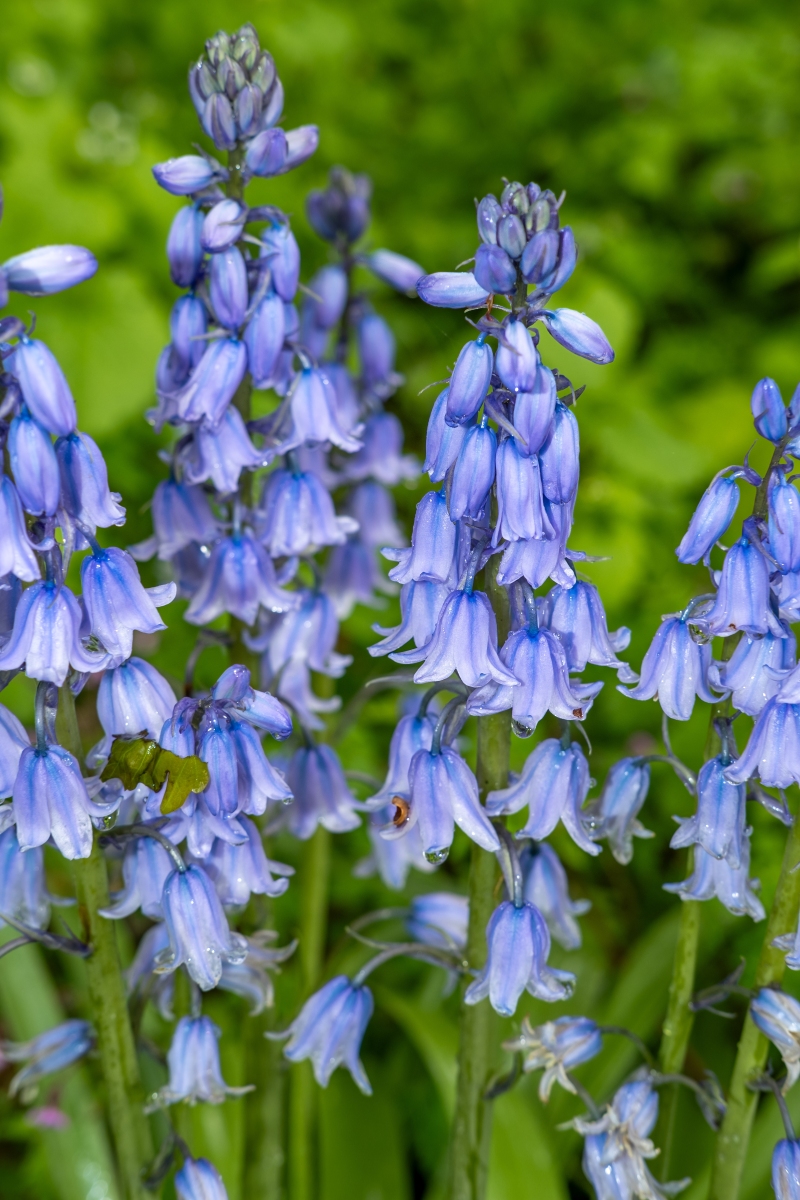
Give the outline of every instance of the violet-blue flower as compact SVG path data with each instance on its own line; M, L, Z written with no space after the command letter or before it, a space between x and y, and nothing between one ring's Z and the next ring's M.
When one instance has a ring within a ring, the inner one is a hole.
M553 832L560 819L575 843L592 856L599 854L601 849L588 837L581 809L589 789L589 770L586 758L578 743L563 744L559 739L549 738L540 743L526 761L519 779L503 789L491 791L487 797L486 810L490 816L517 812L526 805L529 810L528 820L516 836L541 840Z
M101 679L97 696L97 714L105 733L112 736L131 736L145 731L150 738L157 739L165 722L171 715L177 701L173 690L167 681L152 665L139 657L133 656L115 668L106 671Z
M209 480L222 495L229 495L236 491L242 470L252 470L268 461L266 454L254 446L249 437L242 416L233 405L229 405L216 426L208 427L203 424L194 430L191 451L185 463L185 478L187 483L195 485Z
M18 841L21 849L26 850L42 845L52 838L62 855L67 859L86 858L91 853L93 833L90 814L93 809L77 760L66 750L59 746L43 743L34 747L26 746L21 754L12 793Z
M181 297L174 303L170 316L170 329L172 352L182 363L184 380L198 364L203 355L207 344L204 337L207 331L207 309L197 296L189 294Z
M743 536L726 554L714 603L702 619L703 627L712 636L726 637L740 631L761 636L769 632L779 637L784 633L770 605L769 566L759 547L752 542L749 537Z
M771 1172L771 1181L776 1200L800 1200L800 1142L795 1140L782 1139L775 1146L772 1157Z
M551 525L545 508L539 459L534 455L523 454L515 437L505 437L500 442L496 457L496 488L498 515L492 541L493 545L498 545L503 539L511 542L524 539L554 538L556 532Z
M696 844L716 859L726 859L733 868L741 866L745 825L746 787L742 784L735 784L727 781L725 771L732 761L726 752L705 763L700 770L697 781L697 811L694 816L682 820L670 843L674 849Z
M283 300L289 302L293 300L297 290L299 280L300 258L299 248L288 223L271 225L262 233L262 242L261 257L268 259L271 275L273 288Z
M218 426L247 369L247 351L244 343L233 337L225 337L210 341L200 360L176 398L177 414L182 420L189 422L207 421L212 427Z
M411 548L397 551L399 564L390 570L388 578L402 585L414 581L424 580L445 583L455 586L458 575L456 557L458 529L449 514L445 489L428 492L417 505L414 522Z
M512 317L504 326L499 342L496 358L496 370L503 384L513 392L532 393L536 384L539 365L539 357L528 330L523 322Z
M294 1063L310 1058L315 1077L320 1086L326 1087L334 1070L342 1064L348 1068L356 1084L364 1094L371 1095L372 1090L359 1056L363 1035L374 1008L372 993L368 987L354 983L345 976L339 975L328 982L308 1000L287 1031L288 1041L284 1049L284 1056Z
M177 1022L167 1056L169 1080L158 1092L144 1111L149 1111L183 1101L192 1105L199 1101L215 1104L223 1103L229 1096L241 1095L252 1089L251 1087L237 1088L228 1087L222 1078L218 1045L220 1030L207 1016L191 1017L184 1016Z
M235 331L243 324L248 304L248 286L246 266L240 250L234 245L227 249L211 256L209 276L209 297L213 313L220 326L227 330Z
M167 561L185 547L193 542L201 544L213 543L217 535L218 527L203 489L172 478L159 482L153 495L152 508L153 525L158 547L158 558Z
M632 688L617 687L622 694L638 700L657 699L664 713L671 719L686 721L691 717L696 697L708 703L715 703L717 698L708 687L708 674L711 662L711 648L709 644L701 645L694 640L684 615L677 614L665 617L644 657L639 684Z
M499 840L480 802L477 782L473 773L462 757L450 745L438 748L418 750L413 756L409 770L408 801L399 805L394 829L384 831L386 836L401 836L418 823L425 857L432 862L442 862L448 856L456 824L474 841L486 850L496 851L499 847Z
M730 691L734 708L751 716L758 716L767 702L780 690L782 680L795 665L796 639L787 626L784 630L786 636L778 637L768 633L762 637L742 636L728 661L713 662L709 672L709 679L713 687L723 691Z
M31 582L40 578L40 571L37 559L28 537L24 513L18 492L13 482L8 476L0 474L0 528L2 532L0 539L0 579L10 574L26 582Z
M247 946L243 938L229 929L219 898L208 874L198 865L191 865L185 871L173 870L165 882L162 901L170 946L156 956L156 969L158 973L170 972L183 965L197 985L204 991L217 987L221 976L223 960L234 962L245 961Z
M688 529L676 551L679 562L693 564L707 558L711 550L729 527L737 508L740 494L736 473L728 475L721 471L713 480L702 497L692 517Z
M378 395L386 394L383 389L394 377L394 362L396 345L394 336L386 321L377 313L367 312L357 325L357 341L359 358L361 365L361 376L364 386Z
M597 1025L590 1018L565 1016L536 1027L531 1026L529 1016L524 1016L519 1036L503 1044L503 1049L523 1055L523 1070L527 1073L543 1069L538 1089L539 1098L544 1104L549 1101L553 1086L556 1082L569 1093L576 1094L576 1089L568 1074L569 1070L595 1057L603 1048L602 1035Z
M204 1158L186 1158L182 1167L175 1175L174 1182L178 1200L228 1200L228 1195L221 1176L211 1162Z
M384 627L376 624L372 627L383 639L368 648L369 655L376 657L398 650L411 639L416 647L426 647L433 637L436 629L438 618L446 601L451 594L448 585L436 582L412 581L401 588L400 600L401 622L397 627Z
M111 919L124 919L140 909L144 915L154 920L163 920L162 899L164 884L174 867L171 857L162 844L154 838L142 836L126 847L123 862L123 888L110 896L110 903L98 911L105 917Z
M602 330L597 323L584 314L567 308L541 312L541 319L548 331L559 344L579 356L601 365L610 364L614 359L614 352Z
M350 517L336 515L330 494L315 474L288 469L278 469L267 476L258 511L261 540L272 557L278 557L307 554L320 547L345 543L347 535L357 531L357 523Z
M48 432L58 436L73 433L77 424L76 406L67 381L59 364L47 345L42 341L25 337L19 342L7 366L19 380L24 401L33 416Z
M264 129L248 142L245 154L245 168L253 175L260 177L269 177L280 173L286 163L288 148L286 135L281 128Z
M174 218L167 238L166 249L172 281L179 287L188 288L193 286L197 280L203 258L203 250L200 239L204 218L202 210L195 205L186 205L178 210Z
M523 898L539 910L546 922L551 935L564 949L575 949L581 946L582 937L576 918L589 910L591 902L587 900L571 900L566 872L556 853L547 842L532 843L531 849L520 856L524 873Z
M548 626L564 645L569 671L582 671L588 663L616 668L621 683L636 683L638 678L628 665L617 658L617 654L629 646L631 630L624 626L613 632L609 632L605 612L597 587L585 581L578 581L570 588L554 587L547 597Z
M785 1094L800 1076L800 1001L775 987L762 987L750 1003L750 1016L758 1028L778 1049L788 1071L782 1089Z
M547 960L550 949L550 934L543 916L532 904L525 902L518 906L510 901L502 901L495 910L487 926L487 961L482 971L466 990L464 1000L466 1004L475 1004L487 997L495 1011L504 1016L512 1016L524 990L538 999L554 1002L570 997L575 980L574 974L547 967Z
M37 247L6 260L0 269L9 290L32 296L44 296L61 292L89 279L96 273L98 266L95 256L87 249L78 245L60 244Z
M202 225L200 239L203 250L212 254L216 254L233 246L239 239L242 233L247 213L246 207L240 201L230 198L225 198L212 206L205 215Z
M271 560L259 543L247 533L239 533L220 540L213 548L203 580L185 614L185 620L198 625L207 624L223 613L228 612L250 625L254 622L260 607L279 612L293 606L294 598L278 586Z
M513 424L522 437L525 449L528 454L537 454L550 433L555 413L557 398L556 382L552 371L540 363L536 369L531 386L524 391L518 392L514 401Z
M770 552L780 571L785 574L800 569L800 494L795 486L782 471L772 476L768 490L768 527Z
M7 1041L0 1042L0 1051L6 1061L27 1063L12 1079L9 1086L9 1092L12 1097L22 1089L34 1085L45 1076L60 1070L82 1058L94 1046L95 1034L90 1022L72 1019L42 1033L29 1041L20 1043Z
M300 840L307 840L320 825L331 832L342 833L360 826L360 819L355 810L356 801L348 785L338 757L332 747L322 744L299 748L290 762L287 774L287 782L295 799L286 811L289 828Z
M474 277L479 287L489 294L511 294L516 286L516 271L515 264L504 249L497 245L484 244L479 247L475 256ZM430 304L431 300L420 292L421 297Z
M492 350L481 335L477 340L468 342L462 347L452 371L448 388L445 419L449 425L465 425L470 423L480 408L487 393L492 376L494 357Z
M467 897L450 892L428 892L413 896L409 906L409 914L406 918L406 929L415 940L444 949L464 951L466 947L469 921L469 902Z
M50 905L45 883L43 852L39 846L23 852L20 847L14 825L10 825L0 835L0 913L16 919L34 928L40 929L48 927L50 913ZM0 918L0 925L6 924Z
M454 521L466 517L475 519L479 518L488 498L495 476L495 463L497 444L496 434L488 425L485 414L480 424L469 426L456 460L452 478L449 503L451 516Z
M409 773L412 760L419 749L430 750L435 730L435 720L428 712L421 716L417 714L407 714L400 718L393 732L389 750L387 775L382 787L368 801L369 807L377 809L392 801L398 794L407 795L409 791Z
M241 843L232 843L219 839L215 840L210 853L203 863L205 869L215 883L221 901L225 906L244 907L253 893L275 897L284 894L289 885L288 877L294 873L294 868L269 860L266 856L259 831L253 822L241 816L239 822L246 832L247 840Z
M67 514L92 532L98 527L105 528L114 525L122 525L125 520L125 510L119 503L120 495L109 490L106 464L98 446L88 434L78 432L58 439L55 445L55 451L59 466L61 483L61 506Z
M170 159L153 167L152 172L158 184L173 195L188 195L202 190L217 179L227 179L227 172L208 159L198 155L187 155Z
M108 654L85 649L81 637L83 614L76 598L65 585L59 587L52 579L35 583L24 590L16 609L12 633L0 650L0 670L24 667L28 677L52 682L62 687L71 666L79 672L95 672L108 664Z
M473 273L461 272L436 272L424 276L416 282L417 295L430 306L449 308L466 308L483 305L489 296L489 291L480 284Z
M778 386L772 378L765 377L756 384L751 397L751 409L756 430L766 439L775 443L779 442L785 435L788 427L787 412Z
M414 674L416 683L430 683L446 679L455 671L468 687L478 687L491 681L513 687L519 686L516 676L504 666L497 652L497 626L495 614L485 593L460 589L450 593L443 605L438 617L435 631L428 644L415 650L391 654L395 661L410 662L424 661Z
M26 511L33 515L55 516L60 498L60 478L57 458L48 431L24 408L12 421L8 437L8 451L11 468L19 496Z
M577 420L571 410L559 401L555 407L552 424L538 455L544 494L548 500L560 504L571 502L576 493L579 477L579 433Z
M622 758L610 768L600 796L587 810L589 827L595 839L608 839L610 848L615 859L622 864L628 864L633 856L633 838L651 838L654 834L645 828L637 818L648 794L650 779L650 764L641 757Z
M359 435L363 445L345 462L343 474L346 479L354 481L371 477L387 487L392 487L403 481L415 479L419 473L418 463L414 456L402 454L403 436L403 427L394 413L380 412L370 416ZM335 378L334 372L326 365L325 369L330 378Z
M735 868L725 859L718 859L709 854L700 846L695 846L693 871L690 877L682 882L664 885L664 890L679 895L682 900L707 900L716 897L734 915L748 915L757 922L765 918L765 910L755 891L759 881L749 879L750 847L750 837L746 832L742 840L741 865Z
M379 249L372 252L366 260L366 264L377 277L399 291L406 293L416 293L417 285L424 276L424 271L416 262L398 253L385 249Z
M289 394L293 427L290 446L294 447L304 442L319 443L329 442L350 454L361 447L361 442L341 428L338 418L336 393L328 377L323 370L306 366L296 376Z
M248 368L253 380L253 386L257 388L266 388L270 385L276 370L287 332L284 302L275 292L270 291L260 299L252 313L243 334L243 340L247 350Z
M436 399L429 418L426 442L426 456L423 468L429 475L433 483L443 480L448 470L457 458L467 431L465 426L450 426L445 419L449 389L445 388Z
M175 597L176 585L172 583L145 589L141 583L136 565L130 555L116 547L101 548L95 545L92 552L81 564L81 579L84 602L91 630L110 654L123 659L130 656L134 631L152 633L166 628L156 609L170 603Z

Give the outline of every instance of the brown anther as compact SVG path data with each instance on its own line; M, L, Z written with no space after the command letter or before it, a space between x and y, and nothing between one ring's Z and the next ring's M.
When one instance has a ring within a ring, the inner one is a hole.
M396 811L392 819L393 825L399 828L406 822L409 814L409 803L402 797L396 796L391 799Z

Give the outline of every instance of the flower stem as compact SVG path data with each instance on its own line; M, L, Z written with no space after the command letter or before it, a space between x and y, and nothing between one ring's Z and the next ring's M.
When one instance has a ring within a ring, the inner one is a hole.
M144 1099L117 944L115 923L101 916L99 910L109 903L106 864L95 837L90 857L73 862L76 893L84 940L92 946L94 953L86 960L88 993L106 1090L107 1113L115 1148L122 1193L126 1200L139 1200L146 1195L141 1178L142 1170L153 1155L150 1132L143 1110ZM56 728L59 741L81 761L82 749L73 696L68 685L60 689Z
M447 1200L483 1200L486 1190L491 1139L491 1106L484 1098L494 1068L495 1014L487 1001L473 1006L462 1005L460 1022L456 1100L451 1139ZM466 957L472 967L482 967L486 958L486 927L494 906L494 893L498 870L495 855L473 844L469 880L469 921ZM478 719L477 758L477 778L482 800L490 791L506 787L508 780L512 713L506 712ZM495 583L496 566L493 558L486 570L486 587L498 620L498 639L501 645L508 633L508 594Z
M717 1139L708 1200L737 1200L747 1150L759 1094L749 1090L746 1084L762 1071L766 1062L769 1044L751 1019L748 1009L739 1043L729 1091L727 1111ZM785 952L772 946L772 940L796 927L800 905L800 871L795 870L800 862L800 813L799 811L788 834L780 875L768 920L754 981L754 988L780 984L785 971Z

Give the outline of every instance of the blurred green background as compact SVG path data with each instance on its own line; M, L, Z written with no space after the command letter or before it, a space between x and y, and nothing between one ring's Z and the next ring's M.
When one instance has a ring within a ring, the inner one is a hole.
M150 532L145 505L160 472L152 433L143 420L173 298L162 248L178 202L154 186L151 163L187 151L200 134L185 87L186 68L209 34L251 19L276 60L287 94L284 126L318 123L321 149L309 164L284 179L253 188L291 213L308 277L326 256L304 218L303 197L336 162L371 174L375 187L371 244L406 252L429 270L451 269L476 249L473 197L502 189L502 176L567 191L563 218L576 228L581 263L562 300L600 321L618 352L613 367L595 368L548 344L544 358L588 387L579 404L583 473L573 545L611 560L589 568L607 602L610 624L633 627L631 661L637 666L659 620L704 587L703 570L678 566L673 550L710 475L742 457L754 439L747 400L757 378L770 373L788 395L800 376L800 87L800 43L796 5L740 0L565 0L550 6L519 0L367 0L282 4L266 0L32 0L4 7L0 68L0 177L5 193L0 258L52 240L91 246L102 266L97 278L72 293L37 303L38 330L65 365L85 428L98 439L129 511L126 543ZM454 1010L416 968L398 968L382 995L364 1050L376 1097L365 1102L339 1072L321 1103L320 1174L324 1200L405 1200L437 1192L453 1081ZM593 862L557 835L575 894L592 899L581 952L553 957L580 975L572 1010L627 1024L657 1045L679 905L660 885L682 877L685 858L668 850L672 813L687 814L690 800L674 780L658 775L643 817L657 837L638 844L631 868L619 868L607 851ZM66 1084L70 1128L41 1135L17 1106L0 1100L4 1196L103 1200L114 1195L87 1086L95 1067ZM497 1103L491 1200L561 1200L586 1194L575 1136L554 1130L577 1106L562 1094L544 1111L528 1084ZM419 390L445 375L465 335L462 317L377 291L376 304L394 325L405 386L393 402L419 452L433 393ZM5 1031L19 1035L47 1024L57 1002L76 1012L83 1004L79 971L59 963L47 1000L38 960L27 950L0 963L0 993ZM611 675L588 722L597 779L625 749L645 750L659 734L658 709L619 697ZM760 944L760 929L706 904L700 984L713 983ZM338 839L331 943L335 951L346 917L391 897L378 884L351 881L347 865L365 851L365 837ZM241 1193L241 1101L198 1114L195 1125L223 1168L232 1200ZM703 1015L697 1022L689 1070L712 1066L726 1083L739 1024ZM393 715L382 701L343 750L348 764L380 775ZM760 811L754 815L754 871L769 903L781 856L782 829ZM700 1198L709 1136L688 1103L675 1172L700 1178L687 1195ZM774 1107L761 1110L743 1197L766 1195L769 1155L779 1127ZM173 606L170 636L151 649L159 666L179 679L192 637ZM585 1071L586 1082L602 1097L636 1061L623 1046L610 1044L607 1058ZM345 693L376 667L365 655L374 614L360 612L347 625L343 641L358 657ZM708 716L697 709L696 719L673 733L676 750L697 766ZM445 869L449 886L463 885L463 846ZM5 696L25 715L31 694L17 682ZM232 1083L244 1068L232 1033L227 1068ZM399 497L400 511L409 523L418 488ZM294 900L275 919L291 934ZM518 1011L544 1020L543 1006L524 1002ZM219 1023L235 1026L239 1011L220 1008ZM9 982L12 972L34 971L31 983Z

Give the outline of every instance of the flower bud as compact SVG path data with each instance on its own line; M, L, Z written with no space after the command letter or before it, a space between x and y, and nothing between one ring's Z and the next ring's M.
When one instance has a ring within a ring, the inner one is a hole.
M552 273L558 260L559 242L559 231L546 229L534 235L527 244L522 255L520 266L521 272L528 283L538 284Z
M432 482L438 482L443 480L448 470L457 457L467 431L465 426L450 426L445 419L449 388L439 394L431 412L427 428L425 464L422 469L429 473Z
M469 424L482 405L490 384L493 369L494 355L489 345L484 342L483 335L475 341L466 343L460 352L451 375L448 391L445 421L452 426Z
M235 97L234 104L234 115L237 129L240 137L249 137L257 131L262 109L262 95L260 90L252 84L245 84Z
M33 416L50 432L56 435L67 435L75 429L77 422L76 408L67 380L58 362L46 344L36 339L25 338L17 346L13 355L7 362L8 368L19 380L23 399Z
M348 289L347 275L342 267L337 264L330 264L320 269L312 278L308 286L310 294L308 301L315 325L322 330L330 330L340 321L347 301Z
M233 246L225 251L213 255L211 259L209 292L212 309L219 324L226 329L235 330L243 323L248 303L248 291L247 272L243 256L237 247Z
M276 224L266 230L262 236L263 243L260 257L268 259L274 289L285 302L292 302L296 293L299 281L300 253L296 240L288 224Z
M3 264L2 271L8 289L34 296L50 295L65 290L90 278L96 273L99 264L92 253L83 247L71 245L54 245L40 247L13 257Z
M494 195L490 194L482 198L477 207L477 221L479 234L484 243L492 245L497 244L497 224L503 214L502 208Z
M285 161L279 173L285 173L303 163L317 150L319 142L319 134L318 127L314 125L305 125L289 131L286 135L287 152ZM359 230L351 240L356 240L362 230L359 217Z
M276 78L263 106L260 124L262 130L269 129L276 125L282 114L284 105L284 89L280 79Z
M476 253L475 260L474 275L479 285L489 293L507 294L514 291L516 284L516 268L506 252L500 246L481 245Z
M498 345L496 360L496 368L501 380L506 387L517 392L531 392L536 384L539 356L527 328L521 320L511 319L506 325Z
M219 424L247 369L247 352L243 343L232 337L211 341L185 386L181 390L177 399L177 413L184 421L197 422L204 420L213 427Z
M233 109L230 101L226 95L219 93L214 93L206 102L200 119L205 132L214 142L218 149L231 150L235 148L237 140Z
M498 220L496 232L497 236L497 244L513 259L519 259L526 246L526 238L524 225L517 215L505 215Z
M203 251L218 253L227 249L239 239L242 233L246 216L246 207L238 201L233 199L225 199L214 205L206 215L203 221L200 240Z
M597 364L604 365L614 361L614 352L599 325L586 315L570 309L565 308L542 312L541 318L547 329L556 341L570 351Z
M258 303L245 329L243 338L247 351L248 364L255 388L265 388L269 386L283 348L286 328L284 303L276 293L270 292Z
M707 556L714 545L724 534L733 518L739 501L739 487L734 476L716 476L702 497L693 515L688 529L676 551L679 562L695 564Z
M49 434L43 426L24 408L11 424L8 441L8 449L12 472L23 507L29 514L53 516L57 512L60 496L60 480L57 460Z
M414 261L404 256L385 249L380 249L373 252L367 259L367 264L376 276L399 291L411 294L415 293L417 284L424 275L423 269Z
M578 423L570 409L559 402L556 406L552 427L540 451L540 462L544 494L550 501L563 504L571 501L577 489L579 474L579 434Z
M152 172L158 184L173 195L188 195L202 190L219 178L227 179L227 172L214 167L206 158L198 155L185 155L154 166Z
M536 370L532 388L528 391L518 393L515 400L513 418L514 426L524 437L527 454L537 454L550 433L554 415L557 397L556 381L552 371L540 363Z
M269 177L277 174L283 169L288 153L287 140L283 130L279 129L267 129L257 134L248 144L245 156L245 167L252 175L260 177Z
M358 349L363 381L367 387L373 387L386 381L391 374L394 366L395 346L394 335L386 322L378 314L368 313L359 323L357 333Z
M203 257L203 248L201 244L201 232L204 222L203 212L192 204L179 209L172 223L168 237L166 248L172 281L179 287L190 288L196 283Z
M211 1162L204 1158L186 1158L182 1167L175 1175L175 1189L179 1200L228 1200L228 1195L221 1176Z
M451 519L456 521L465 516L476 519L480 516L495 478L496 434L483 423L468 428L455 464L449 501Z
M757 432L767 440L778 443L788 430L787 413L777 384L770 377L765 377L756 384L751 399L751 408Z
M417 295L426 303L432 306L448 308L467 308L482 305L489 297L489 291L480 284L472 273L460 272L437 272L423 276L416 284Z

